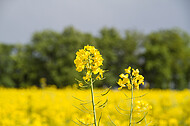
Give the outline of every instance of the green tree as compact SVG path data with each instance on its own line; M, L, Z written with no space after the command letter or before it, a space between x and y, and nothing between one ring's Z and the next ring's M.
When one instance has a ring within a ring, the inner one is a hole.
M86 45L93 45L99 50L104 60L104 69L109 70L105 74L106 79L96 84L99 87L103 82L103 85L111 85L116 86L116 83L118 74L123 73L123 69L127 68L129 65L134 67L142 68L141 70L145 77L145 81L150 82L151 87L160 88L173 88L182 89L187 88L190 81L190 37L188 33L179 29L162 30L145 35L141 32L134 30L127 30L122 38L121 34L114 28L103 28L100 32L100 36L96 36L96 37L89 33L83 33L72 27L67 27L61 33L50 30L45 30L34 33L30 43L24 45L20 44L11 45L9 44L0 44L0 86L13 87L27 87L33 85L40 86L40 78L47 78L47 84L55 84L59 88L76 83L76 81L72 78L82 78L83 74L78 74L75 69L74 61L77 50L84 47Z
M142 45L141 44L144 37L145 36L141 33L137 31L127 31L125 32L125 36L126 37L122 38L119 32L114 28L103 28L100 32L100 37L96 38L96 41L98 48L102 54L104 59L104 67L110 71L105 74L106 78L103 83L109 85L116 85L117 78L118 74L123 72L122 70L128 67L129 65L134 66L138 66L139 62L138 61L138 57L141 52L139 51Z
M169 84L171 80L171 71L170 67L171 63L171 59L168 48L167 49L166 43L165 41L159 33L153 33L147 36L147 40L145 42L145 46L146 50L144 54L145 61L144 68L144 75L146 79L151 85L151 87L158 88L169 88Z
M14 61L14 71L12 74L12 79L13 77L15 84L16 82L16 87L27 87L33 85L40 86L40 85L39 81L42 76L43 78L45 73L46 75L47 71L44 66L44 62L43 61L39 55L35 50L34 47L29 44L25 45L16 45L14 49L14 53L12 54L12 58Z
M187 88L188 84L188 79L186 78L190 78L189 74L188 76L189 71L188 70L190 63L189 58L190 60L190 39L189 35L185 32L179 29L173 29L169 30L165 30L163 33L163 37L167 43L170 53L171 59L172 57L171 66L172 76L172 80L174 83L175 84L175 88L180 89L182 89ZM166 33L167 35L168 36L164 36Z
M173 29L169 30L163 30L149 34L147 37L146 41L144 42L146 51L145 51L144 55L145 59L144 69L145 77L152 85L152 87L161 88L167 88L171 87L170 84L172 83L176 84L174 88L181 89L186 88L188 80L185 78L189 78L186 76L189 63L189 39L188 34L184 32L177 29Z
M109 28L111 29L104 27L100 32L100 37L97 37L96 39L97 47L102 55L104 59L104 69L110 70L108 71L110 72L106 72L105 75L107 79L103 80L105 81L100 81L103 83L107 85L112 85L116 84L117 77L118 71L117 63L118 61L117 50L118 52L118 46L122 40L122 39L119 33L116 29L112 28ZM98 86L98 83L97 84Z
M122 70L129 66L133 66L133 68L138 67L138 69L141 64L142 64L140 58L141 55L144 51L143 40L145 39L145 35L142 33L138 31L134 30L128 30L125 32L125 36L124 38L119 45L118 54L118 68L122 67ZM120 71L120 73L122 72L124 71Z
M42 61L44 66L45 66L47 73L43 76L47 77L48 82L51 83L55 84L59 87L68 86L66 85L71 85L76 81L72 79L74 78L78 78L78 75L75 70L74 64L73 62L75 58L75 54L77 50L85 45L91 43L86 43L93 40L93 37L89 34L84 34L77 30L72 27L67 27L61 34L53 31L48 30L41 32L35 33L32 39L32 42L36 52Z
M15 83L13 79L12 78L13 69L14 65L14 61L12 60L11 55L13 52L13 50L14 46L12 45L4 44L0 44L0 86L10 87L14 87L15 85Z

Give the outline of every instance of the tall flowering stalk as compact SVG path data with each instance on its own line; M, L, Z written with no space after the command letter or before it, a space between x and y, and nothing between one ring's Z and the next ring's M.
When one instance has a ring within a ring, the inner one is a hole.
M80 49L76 54L76 60L75 58L74 62L76 66L76 71L80 72L85 71L85 76L83 76L83 81L84 79L85 84L90 85L91 89L92 106L93 108L94 122L95 126L97 126L96 111L94 97L93 84L95 80L101 80L103 78L103 74L105 71L99 67L103 66L103 60L102 56L98 50L93 46L86 45L88 46L84 46L84 49ZM83 83L79 83L79 86L83 87L81 86L85 85Z
M131 90L131 99L130 97L131 101L130 115L129 120L129 126L131 126L132 122L133 106L133 102L134 98L133 94L133 90L135 87L138 91L139 89L139 85L142 84L144 85L144 77L141 75L139 75L139 71L137 68L136 70L134 69L133 68L131 72L131 67L129 66L126 70L125 68L125 73L123 73L119 75L120 77L119 81L117 82L120 87L117 89L121 89L120 90L124 87L128 87L129 90Z

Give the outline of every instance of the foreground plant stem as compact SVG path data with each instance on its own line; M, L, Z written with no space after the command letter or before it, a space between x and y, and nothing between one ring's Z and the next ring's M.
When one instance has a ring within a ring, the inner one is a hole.
M129 126L131 126L132 120L133 107L133 83L130 84L132 84L131 91L131 104L130 117ZM131 83L132 81L132 76L131 78Z
M94 122L95 126L97 126L96 120L96 116L95 105L94 98L93 89L93 85L92 76L91 78L91 90L92 102L93 108Z
M144 118L145 120L145 126L148 126L146 119L146 117ZM144 114L145 114L145 113L144 112Z

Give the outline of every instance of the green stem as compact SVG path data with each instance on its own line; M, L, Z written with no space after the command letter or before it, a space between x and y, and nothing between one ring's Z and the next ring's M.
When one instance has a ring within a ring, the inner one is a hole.
M91 90L92 102L93 108L94 122L95 126L97 126L96 117L95 104L94 97L93 86L92 73L90 60L91 60L89 57L89 67L91 71L90 75L91 79L90 78L91 86Z
M145 119L145 126L148 126L146 119L146 116ZM145 114L145 113L144 112L144 114Z
M129 126L131 126L132 122L132 118L133 108L133 89L132 76L131 79L131 86L132 84L131 91L131 104L130 117Z
M91 78L91 90L92 102L93 108L94 122L95 126L97 126L96 119L96 114L95 107L94 96L93 89L93 85L92 76Z

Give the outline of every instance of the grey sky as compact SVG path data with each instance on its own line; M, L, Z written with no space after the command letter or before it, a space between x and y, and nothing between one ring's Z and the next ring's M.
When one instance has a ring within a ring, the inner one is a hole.
M181 28L186 31L190 33L190 4L189 0L0 0L0 42L13 43L19 42L20 43L26 43L30 41L32 34L36 31L40 31L46 29L51 29L60 32L67 26L72 25L76 28L84 32L90 32L95 35L97 35L100 29L105 26L110 27L115 27L121 32L127 29L136 29L148 33L156 30L177 27Z

